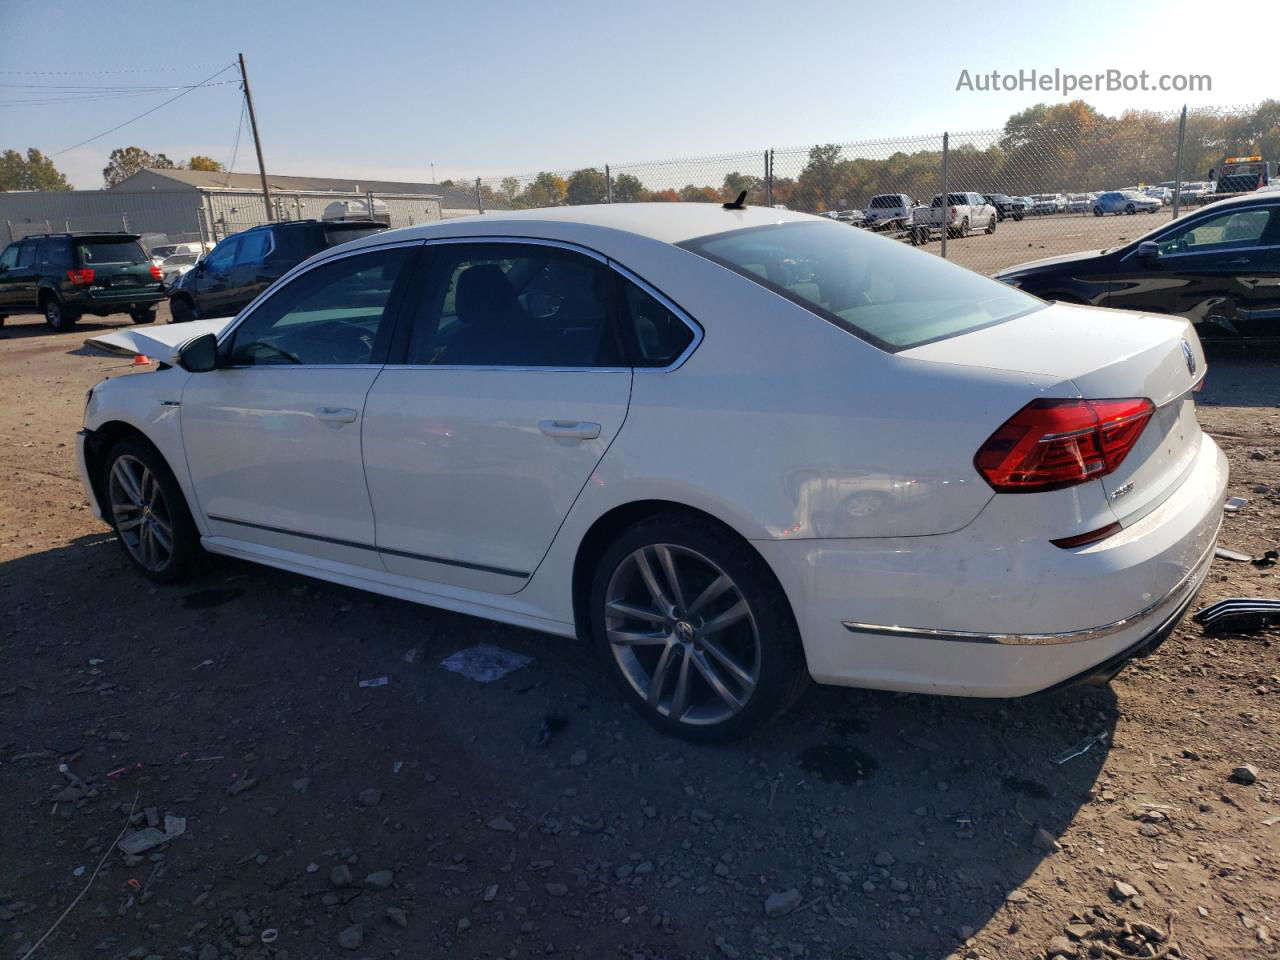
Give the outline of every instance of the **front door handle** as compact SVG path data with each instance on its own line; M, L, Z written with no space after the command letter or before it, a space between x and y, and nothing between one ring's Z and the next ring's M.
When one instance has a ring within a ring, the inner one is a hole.
M599 423L590 422L555 420L543 420L538 423L540 431L547 436L555 438L587 440L599 437L602 428Z
M357 419L358 411L353 408L331 407L318 407L316 411L316 416L320 421L343 423L351 423Z
M1247 264L1251 262L1250 258L1246 257L1242 257L1227 261L1227 265L1240 265Z

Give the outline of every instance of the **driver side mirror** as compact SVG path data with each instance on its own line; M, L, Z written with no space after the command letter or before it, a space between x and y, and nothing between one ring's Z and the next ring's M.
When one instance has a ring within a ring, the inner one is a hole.
M1155 260L1160 258L1160 251L1159 244L1155 241L1143 241L1138 245L1137 252L1138 256L1146 260Z
M179 351L177 359L179 365L185 370L192 373L207 372L216 369L218 357L218 344L216 336L211 333L197 337L185 344Z

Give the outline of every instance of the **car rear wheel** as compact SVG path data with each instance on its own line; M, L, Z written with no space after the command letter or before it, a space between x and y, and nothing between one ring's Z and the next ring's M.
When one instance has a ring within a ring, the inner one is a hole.
M643 522L627 530L599 559L591 591L592 631L598 648L627 700L660 730L692 741L713 741L737 738L774 718L793 703L808 679L798 634L787 599L763 561L735 537L710 524L669 516Z
M148 308L131 311L130 315L134 324L145 324L153 322L156 317L156 311L154 307L148 307Z
M79 315L74 311L66 307L56 295L48 294L44 297L43 306L43 311L47 325L55 331L64 331L70 329L79 320Z
M104 512L129 560L145 575L156 582L169 583L185 579L193 570L200 554L199 537L176 479L161 456L149 445L133 439L118 442L107 455L100 488L105 497Z
M196 319L194 311L189 301L184 298L178 298L170 301L171 323L181 323L190 322Z

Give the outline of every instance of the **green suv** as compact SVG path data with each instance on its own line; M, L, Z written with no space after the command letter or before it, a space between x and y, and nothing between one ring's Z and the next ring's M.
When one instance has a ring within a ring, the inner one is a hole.
M103 316L127 312L135 323L148 323L155 319L155 305L165 297L161 270L148 256L135 233L68 233L24 238L7 246L0 255L0 324L6 315L40 313L53 330L67 330L84 314Z

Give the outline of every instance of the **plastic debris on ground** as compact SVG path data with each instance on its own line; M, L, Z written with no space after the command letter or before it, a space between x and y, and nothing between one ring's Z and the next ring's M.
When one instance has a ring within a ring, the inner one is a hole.
M539 729L532 739L531 745L536 748L544 747L559 732L565 728L567 721L564 717L553 714L547 714L543 719Z
M1228 598L1212 604L1198 611L1192 619L1203 626L1207 632L1226 631L1250 632L1262 629L1270 625L1280 625L1280 599L1268 598Z
M1063 752L1052 759L1054 763L1060 765L1086 753L1096 745L1106 743L1108 739L1108 734L1105 730L1086 739L1078 745Z
M1219 558L1240 562L1250 561L1252 558L1247 554L1220 546L1215 548L1215 556Z
M389 684L389 676L382 676L375 678L360 680L358 686L362 688L370 688L384 686Z
M491 683L531 663L534 658L488 644L481 644L457 652L441 661L441 666L450 671L461 674L477 682L485 684Z
M1248 498L1232 497L1227 500L1224 505L1224 511L1228 513L1235 513L1241 511L1239 510L1248 504Z

